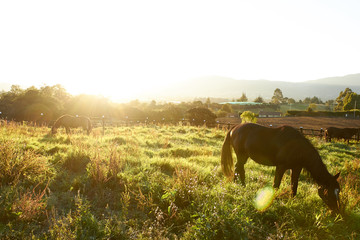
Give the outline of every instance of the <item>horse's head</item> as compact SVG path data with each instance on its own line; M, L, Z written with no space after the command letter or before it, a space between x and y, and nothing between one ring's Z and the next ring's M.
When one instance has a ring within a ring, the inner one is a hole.
M339 195L340 191L340 187L338 182L337 179L339 177L340 173L339 173L332 177L332 181L330 182L328 186L322 186L318 189L318 193L322 200L327 204L330 209L336 212L340 212L340 200Z
M58 133L57 132L57 129L54 125L51 129L51 133L54 134Z

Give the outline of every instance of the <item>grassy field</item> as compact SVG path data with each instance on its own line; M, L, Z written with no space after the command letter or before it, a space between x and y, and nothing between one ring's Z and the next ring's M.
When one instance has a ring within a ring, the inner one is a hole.
M290 195L290 176L286 173L280 188L275 193L275 197L265 209L257 210L255 202L258 191L272 185L275 168L258 165L251 161L245 165L247 186L243 187L237 183L230 182L223 176L220 166L220 151L226 131L222 129L184 126L143 126L107 128L103 137L101 128L95 130L88 136L77 130L67 136L62 129L57 136L49 136L49 128L10 124L0 126L0 239L360 239L360 160L359 143L352 142L348 145L341 142L327 143L316 138L311 139L332 174L340 171L341 199L344 210L343 216L332 214L317 194L317 186L304 170L300 177L298 195L292 199Z

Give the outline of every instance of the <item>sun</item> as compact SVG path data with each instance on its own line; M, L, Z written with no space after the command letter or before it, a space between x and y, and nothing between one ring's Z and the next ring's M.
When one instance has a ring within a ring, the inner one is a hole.
M113 101L118 102L126 102L137 99L146 99L150 96L156 95L155 92L159 91L159 83L145 80L138 79L136 80L127 80L129 81L115 80L112 81L108 80L95 80L86 83L82 82L68 83L64 87L70 94L75 95L83 94L96 95L100 95L108 98Z

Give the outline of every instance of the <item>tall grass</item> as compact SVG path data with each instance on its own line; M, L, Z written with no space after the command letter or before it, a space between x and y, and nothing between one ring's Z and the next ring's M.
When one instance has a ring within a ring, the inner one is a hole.
M289 174L285 174L280 189L276 191L274 199L266 210L257 210L254 203L258 191L273 183L274 168L259 165L250 160L245 166L247 186L243 187L237 183L228 182L221 172L220 163L220 151L226 130L186 126L143 126L107 128L104 136L101 129L96 129L88 136L79 131L67 136L62 130L58 135L49 135L49 128L12 124L0 127L0 239L358 239L360 235L360 145L354 141L347 145L342 142L327 143L315 138L311 138L332 175L340 171L341 198L344 210L344 215L334 215L317 196L317 187L306 172L301 173L297 197L291 198Z

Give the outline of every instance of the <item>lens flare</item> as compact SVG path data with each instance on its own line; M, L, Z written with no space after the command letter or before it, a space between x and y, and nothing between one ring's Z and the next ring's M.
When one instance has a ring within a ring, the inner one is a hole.
M275 191L273 187L269 186L268 186L259 190L256 195L254 202L255 208L259 211L265 211L271 205L273 200L275 196Z

